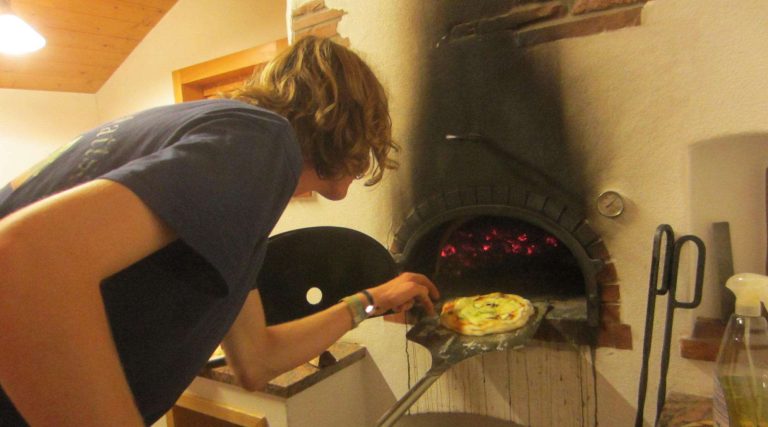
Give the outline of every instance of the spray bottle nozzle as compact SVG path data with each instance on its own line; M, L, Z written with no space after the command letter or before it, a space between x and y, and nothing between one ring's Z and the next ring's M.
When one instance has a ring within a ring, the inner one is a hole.
M726 281L726 287L730 289L736 296L735 311L737 315L757 317L761 315L761 303L768 304L768 276L752 273L741 273L733 276Z

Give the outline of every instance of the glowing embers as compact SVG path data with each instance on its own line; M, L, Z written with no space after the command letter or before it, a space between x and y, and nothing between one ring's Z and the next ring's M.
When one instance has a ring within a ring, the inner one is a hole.
M460 223L445 234L439 248L438 270L443 273L462 275L480 271L487 273L491 271L501 272L524 269L544 263L551 263L554 258L570 257L570 253L556 237L539 228L528 223L510 218L484 217Z

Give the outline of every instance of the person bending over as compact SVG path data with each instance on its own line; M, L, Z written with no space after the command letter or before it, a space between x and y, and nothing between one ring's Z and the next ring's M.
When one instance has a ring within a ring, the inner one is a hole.
M0 426L33 425L77 426L150 425L169 410L220 343L240 382L248 389L262 389L270 379L317 356L358 322L361 294L308 317L267 328L256 282L270 233L292 196L312 191L332 200L343 200L352 181L367 176L369 186L379 181L386 170L396 168L386 93L368 66L353 52L324 38L306 37L280 53L260 74L226 97L153 108L106 123L82 134L0 191ZM367 290L376 302L376 313L410 309L415 303L434 314L433 300L440 296L434 284L423 275L407 273Z

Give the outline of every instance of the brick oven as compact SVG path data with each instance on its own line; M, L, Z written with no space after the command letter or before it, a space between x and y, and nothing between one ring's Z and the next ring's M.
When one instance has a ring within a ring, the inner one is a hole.
M532 345L523 351L501 352L471 359L455 367L413 406L412 412L476 412L529 425L593 425L596 419L594 349L601 346L631 349L630 326L621 323L617 276L607 247L586 219L587 197L581 162L569 149L563 129L558 89L546 76L535 75L526 50L540 43L639 25L643 0L483 1L444 0L424 7L426 27L418 29L426 55L419 69L423 84L413 93L418 107L402 142L408 158L401 172L406 176L394 218L394 238L389 248L400 269L425 273L437 283L445 298L496 291L515 293L537 300L548 300L552 306ZM291 28L295 38L305 34L330 36L354 48L354 41L339 36L336 25L344 18L344 11L329 9L323 1L315 0L293 10ZM418 346L408 343L410 384L423 375L430 363ZM393 315L389 320L406 321Z
M564 139L557 88L542 84L542 80L533 75L524 50L509 48L517 44L519 33L508 28L523 19L538 21L554 11L552 3L533 3L540 14L531 15L532 4L510 9L507 1L480 8L472 2L446 2L436 12L438 22L451 23L445 33L435 35L421 71L428 77L420 90L418 116L406 134L411 157L407 204L390 249L404 269L421 272L434 278L448 296L500 290L552 301L553 308L540 334L557 334L587 345L629 346L628 331L618 322L618 303L613 299L615 275L608 251L585 217L585 191L579 159L573 157Z
M440 246L451 230L461 235L469 227L487 227L499 221L500 231L531 233L553 239L557 247L544 245L529 256L518 256L511 247L508 260L526 260L520 267L532 275L535 263L539 282L547 281L532 293L552 299L553 286L563 292L541 334L563 332L581 342L620 348L632 348L629 326L621 323L617 275L606 247L584 217L586 197L578 159L573 159L563 139L557 87L540 83L545 80L532 75L524 49L548 41L597 33L639 24L643 0L614 0L538 1L496 0L483 2L445 0L426 7L431 25L415 35L431 47L421 73L428 76L416 96L421 106L415 126L408 130L409 171L401 171L410 176L400 218L395 218L396 233L390 249L402 268L430 274L436 273L438 251L444 264L457 260L462 254L450 256ZM298 1L289 18L293 38L308 34L330 37L354 48L352 42L338 34L338 26L346 12L327 7L324 0ZM467 275L451 279L443 269L438 276L442 286L473 288ZM499 239L486 254L486 259L505 249ZM557 266L546 267L545 258L560 254ZM515 286L508 282L500 287L511 291Z

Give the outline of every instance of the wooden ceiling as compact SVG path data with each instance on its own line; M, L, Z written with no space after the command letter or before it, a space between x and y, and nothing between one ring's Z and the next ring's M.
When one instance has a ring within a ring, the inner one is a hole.
M6 88L85 93L95 93L120 65L145 36L178 0L10 0L11 9L46 38L48 44L39 51L22 56L0 55L0 88Z

